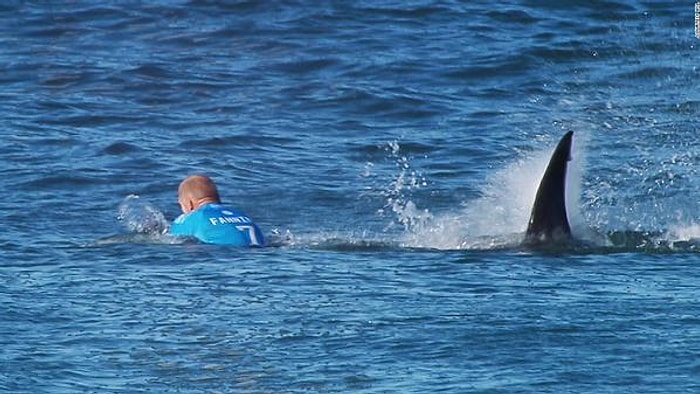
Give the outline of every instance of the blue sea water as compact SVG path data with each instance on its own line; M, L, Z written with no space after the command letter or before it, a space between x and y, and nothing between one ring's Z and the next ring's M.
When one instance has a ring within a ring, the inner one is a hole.
M327 393L680 393L700 391L700 192L697 120L700 111L699 60L692 3L629 0L540 2L522 0L502 3L446 1L296 1L6 2L0 5L0 82L2 215L0 283L0 392ZM176 193L183 176L203 172L215 178L224 199L256 220L274 244L268 249L244 250L180 242L160 233L179 212ZM531 251L520 246L539 179L557 139L570 129L576 133L567 195L573 230L582 245Z

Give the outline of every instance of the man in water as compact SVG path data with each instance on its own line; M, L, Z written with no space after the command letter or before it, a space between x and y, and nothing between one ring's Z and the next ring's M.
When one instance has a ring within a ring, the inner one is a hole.
M205 243L246 247L261 247L266 245L262 232L254 222L242 212L223 205L221 203L217 188L213 181L209 177L202 175L192 175L183 180L179 186L178 193L178 199L183 213L173 223L170 229L170 234L177 236L189 236L194 237Z

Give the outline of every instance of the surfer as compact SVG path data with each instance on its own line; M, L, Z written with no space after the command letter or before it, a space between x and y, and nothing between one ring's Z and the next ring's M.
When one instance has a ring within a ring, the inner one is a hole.
M196 238L204 243L245 247L260 247L265 246L265 241L262 233L258 226L246 215L241 211L222 205L216 185L207 175L191 175L182 181L178 189L178 201L183 213L175 220L170 228L170 234L176 236L188 236Z

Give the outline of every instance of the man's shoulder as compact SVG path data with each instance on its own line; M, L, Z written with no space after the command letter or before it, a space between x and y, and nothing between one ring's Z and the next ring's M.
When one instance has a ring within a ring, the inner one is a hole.
M182 213L184 214L179 215L173 222L174 224L178 224L179 225L185 223L186 221L191 215Z
M171 234L178 235L192 235L195 230L194 229L196 225L196 220L193 220L192 212L188 214L182 214L175 219L169 230Z

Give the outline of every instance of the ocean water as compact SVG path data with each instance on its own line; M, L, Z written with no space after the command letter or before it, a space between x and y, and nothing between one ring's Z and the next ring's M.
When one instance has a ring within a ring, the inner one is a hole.
M0 5L0 82L2 215L0 282L0 393L140 392L183 393L427 393L683 393L700 391L700 199L698 123L700 112L699 56L692 3L629 0L542 2L520 0L501 4L483 1L242 1L6 2ZM207 173L217 182L224 200L254 217L272 243L268 249L244 250L183 242L161 234L178 212L177 183L191 173ZM532 251L520 245L539 180L555 143L568 129L576 132L567 195L573 231L581 244Z

